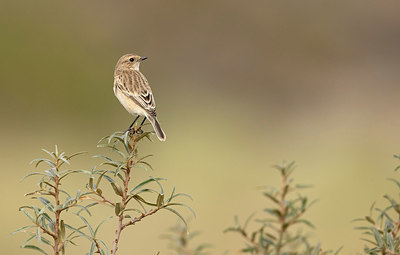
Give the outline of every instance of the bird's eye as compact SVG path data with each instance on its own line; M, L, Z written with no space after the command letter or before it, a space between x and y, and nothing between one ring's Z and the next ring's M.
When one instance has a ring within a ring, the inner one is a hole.
M134 58L130 58L129 60L130 62L134 62Z

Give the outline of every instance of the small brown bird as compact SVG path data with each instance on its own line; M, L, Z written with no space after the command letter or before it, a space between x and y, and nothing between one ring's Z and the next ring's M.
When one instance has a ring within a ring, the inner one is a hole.
M138 115L128 129L129 131L140 116L144 116L141 126L145 122L146 118L150 121L155 131L158 138L162 141L166 141L166 136L161 128L156 116L156 106L152 91L146 78L139 70L140 63L148 57L143 57L133 54L126 54L119 59L116 65L114 73L114 88L113 86L114 93L120 102L131 115Z

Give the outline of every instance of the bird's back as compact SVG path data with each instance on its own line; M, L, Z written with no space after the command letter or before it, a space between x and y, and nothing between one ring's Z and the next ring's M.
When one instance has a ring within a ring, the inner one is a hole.
M118 90L135 101L145 109L149 115L156 116L156 106L152 91L146 78L139 70L118 70L118 68L115 72L114 81L114 91L117 95Z

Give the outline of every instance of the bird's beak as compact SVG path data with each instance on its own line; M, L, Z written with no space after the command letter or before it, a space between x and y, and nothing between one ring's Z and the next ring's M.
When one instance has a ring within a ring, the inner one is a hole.
M142 57L141 56L140 61L143 61L147 59L149 57Z

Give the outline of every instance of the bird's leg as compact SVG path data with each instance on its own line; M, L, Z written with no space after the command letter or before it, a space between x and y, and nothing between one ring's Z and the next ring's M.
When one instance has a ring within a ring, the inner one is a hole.
M146 116L144 116L144 118L139 127L136 133L141 134L143 133L143 130L140 128L142 127L146 120Z
M132 130L132 128L133 126L140 116L138 115L129 127L127 131L125 132L131 132Z

